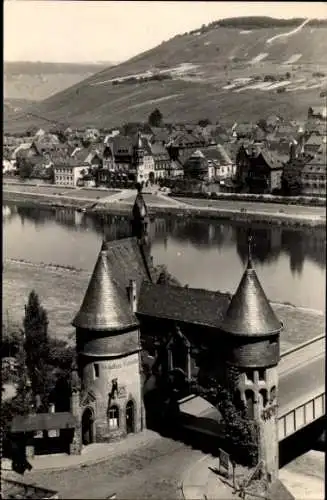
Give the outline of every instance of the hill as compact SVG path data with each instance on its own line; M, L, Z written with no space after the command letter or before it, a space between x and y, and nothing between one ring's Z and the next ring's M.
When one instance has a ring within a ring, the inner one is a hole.
M156 107L160 109L166 121L196 121L202 118L208 118L212 121L256 120L276 112L287 118L304 119L309 106L323 104L320 94L327 84L327 21L275 20L268 18L238 18L219 21L182 35L178 35L168 41L125 62L97 73L32 107L33 112L75 126L117 126L126 121L145 121L152 110ZM5 119L5 129L25 128L33 123L18 113L13 121Z
M109 66L109 63L93 64L52 63L44 62L18 62L4 62L4 95L5 99L33 100L41 100L46 98L69 87L99 71Z

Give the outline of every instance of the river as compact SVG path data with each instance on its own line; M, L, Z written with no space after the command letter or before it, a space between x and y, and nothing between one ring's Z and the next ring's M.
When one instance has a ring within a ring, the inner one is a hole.
M83 214L71 209L42 209L20 204L4 203L3 210L4 238L3 243L4 258L63 265L91 271L95 263L104 233L109 240L130 235L130 223L127 217L107 216L103 219L95 215ZM149 231L152 244L152 252L155 263L165 264L170 273L182 283L192 287L234 292L239 282L246 260L249 225L222 221L195 220L188 218L164 218L160 217L151 222ZM258 275L269 299L276 302L286 302L298 306L324 310L325 306L326 236L325 229L295 229L261 224L250 227L254 242L253 255Z

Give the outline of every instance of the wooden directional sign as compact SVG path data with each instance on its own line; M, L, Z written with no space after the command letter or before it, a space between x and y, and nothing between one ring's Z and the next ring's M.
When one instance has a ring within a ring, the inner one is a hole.
M229 477L229 471L230 457L228 453L221 449L219 449L219 472Z

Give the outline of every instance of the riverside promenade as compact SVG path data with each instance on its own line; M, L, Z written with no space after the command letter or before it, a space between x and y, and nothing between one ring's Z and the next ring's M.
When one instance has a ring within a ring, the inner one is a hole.
M274 222L289 225L296 224L313 226L324 226L326 222L326 208L306 205L291 205L267 202L219 199L221 200L210 200L186 198L175 198L169 197L158 190L149 190L145 189L143 195L151 215L172 214L206 218L220 218L250 221ZM3 185L3 201L17 202L21 201L28 202L38 205L80 208L93 212L117 213L129 213L135 199L136 190L115 190L78 188L74 189L50 185L42 185L38 186L8 183Z

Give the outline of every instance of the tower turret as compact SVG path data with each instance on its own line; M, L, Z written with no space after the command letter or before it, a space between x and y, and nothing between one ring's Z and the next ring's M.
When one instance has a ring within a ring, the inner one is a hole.
M135 165L137 169L143 165L144 159L144 154L145 152L142 140L141 134L139 131L137 134L135 143L134 148L134 159Z
M278 432L277 409L278 379L277 367L280 356L279 336L283 325L276 316L263 290L253 266L251 252L251 238L248 242L248 262L240 283L230 303L220 329L226 334L227 379L233 380L233 387L234 395L245 403L249 420L255 421L258 425L259 459L263 464L263 469L269 482L273 481L277 478L279 465L278 458ZM234 379L232 374L236 367L239 375Z
M147 207L144 200L142 192L142 187L138 183L137 190L138 190L133 207L132 212L132 234L138 239L139 243L144 245L148 245L148 228L149 220Z
M82 413L82 431L83 445L95 441L106 441L123 436L128 432L138 432L141 428L141 386L139 357L140 353L139 325L128 299L127 290L121 290L112 278L106 253L102 246L81 307L73 322L76 329L76 341L78 356L79 371L81 375L83 389L81 397Z

